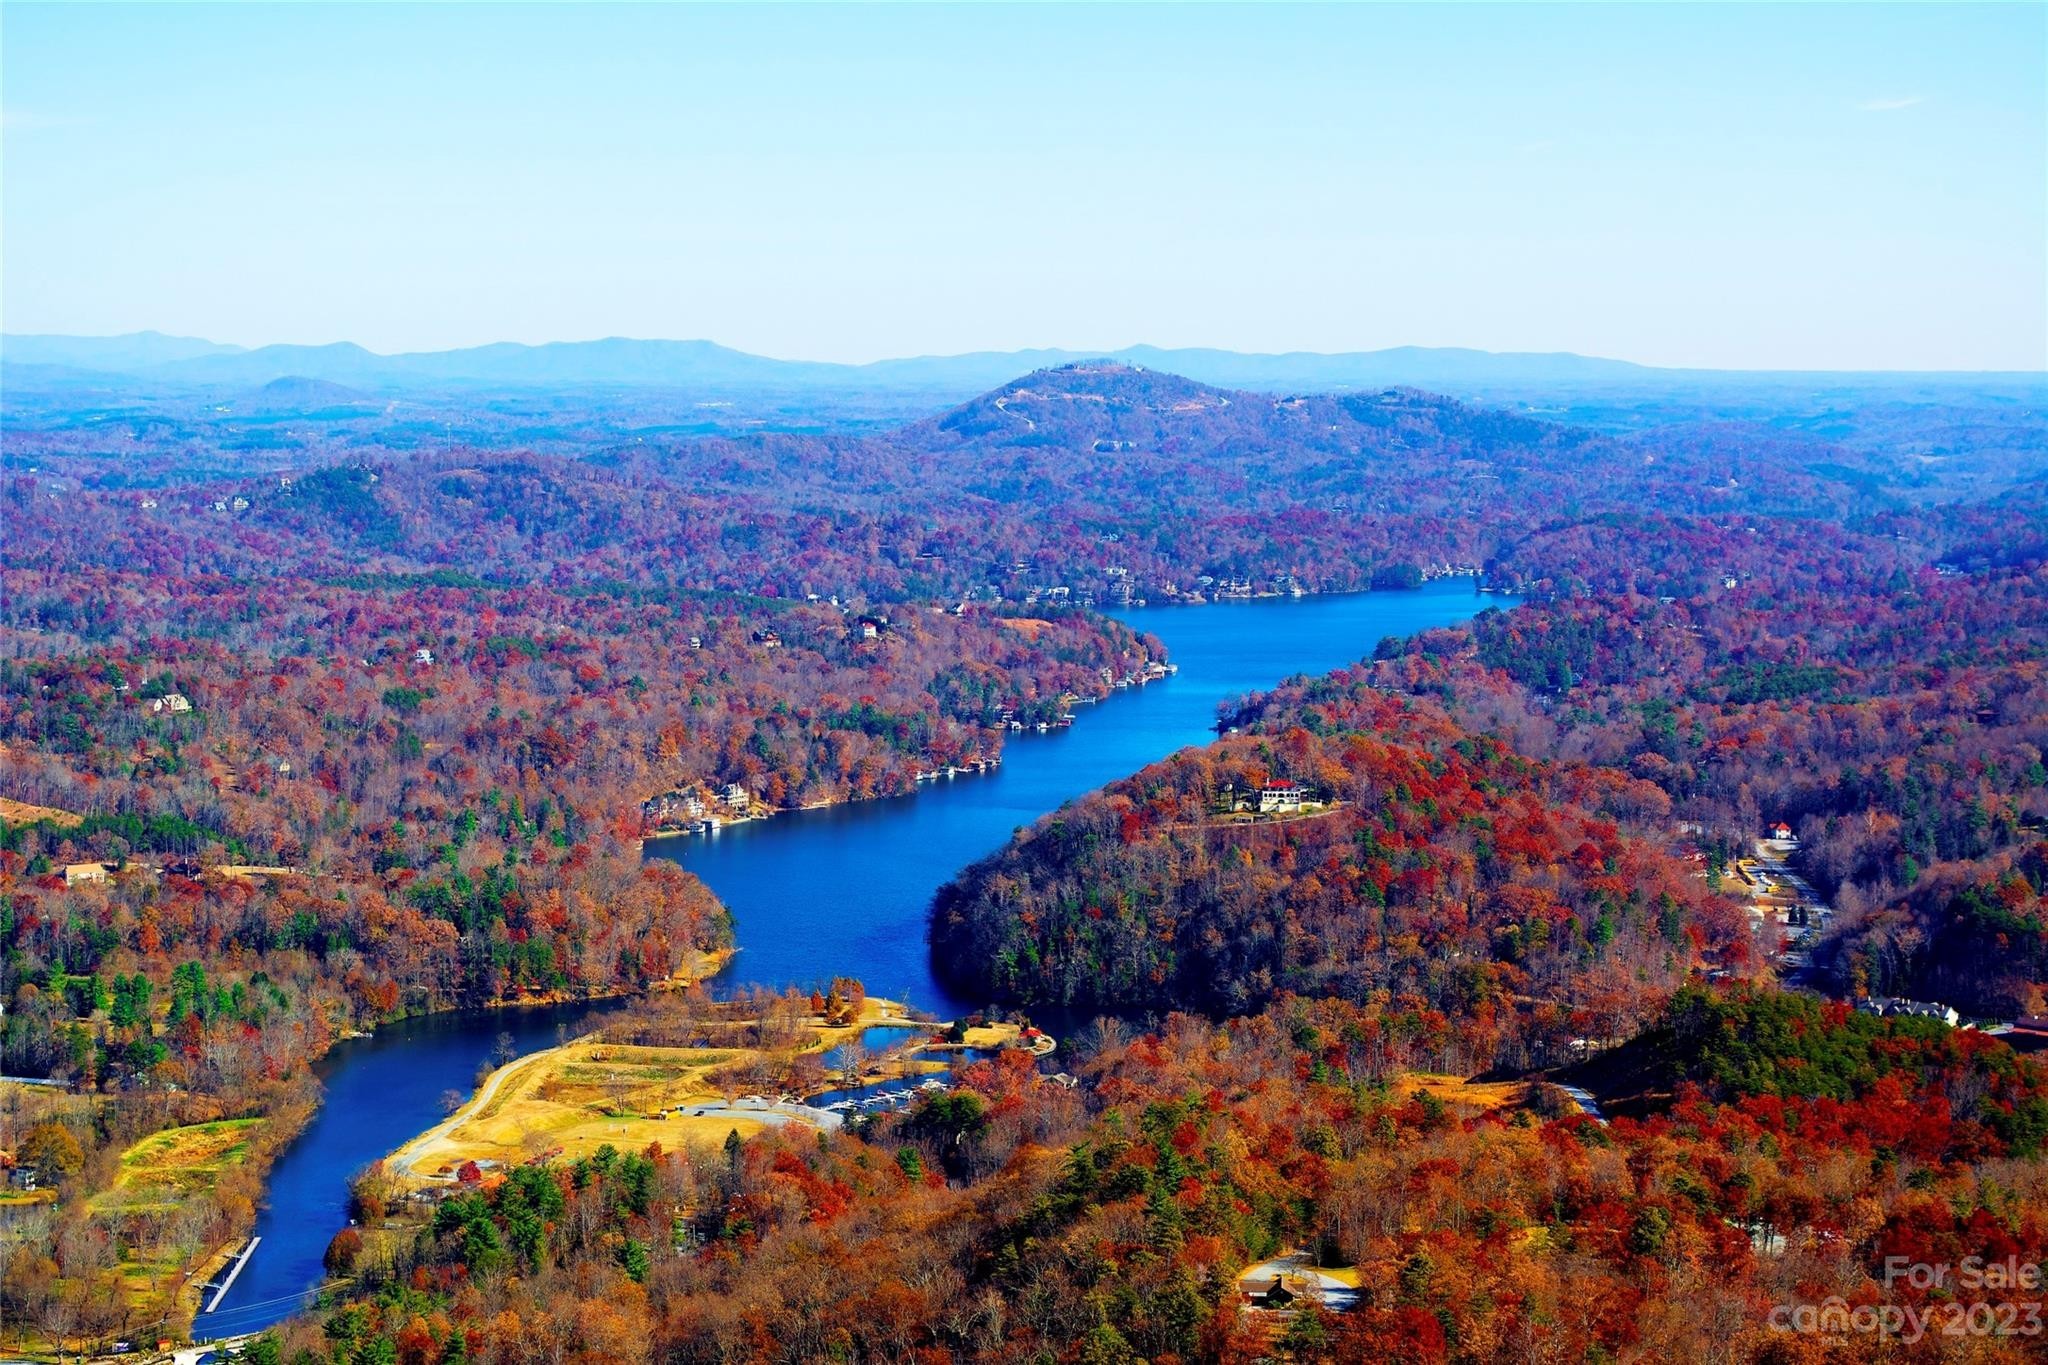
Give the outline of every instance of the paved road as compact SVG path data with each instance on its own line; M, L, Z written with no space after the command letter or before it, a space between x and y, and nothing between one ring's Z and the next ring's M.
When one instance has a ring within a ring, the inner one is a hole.
M1562 1085L1558 1087L1576 1104L1583 1113L1604 1126L1608 1122L1595 1097L1585 1088L1574 1085Z
M232 1350L238 1350L254 1340L261 1333L250 1333L173 1350L169 1358L175 1365L196 1365L219 1353L220 1358Z
M1759 871L1773 880L1777 893L1791 897L1799 906L1810 907L1806 926L1787 925L1795 946L1776 948L1771 955L1778 968L1781 983L1792 988L1817 989L1823 985L1814 975L1809 949L1831 922L1834 910L1808 881L1790 867L1788 858L1799 846L1794 842L1760 839L1754 841L1752 849ZM1775 915L1767 914L1764 922L1775 925Z
M493 1098L506 1080L527 1063L561 1050L559 1046L524 1055L492 1072L472 1098L442 1121L408 1142L390 1161L390 1168L401 1175L414 1175L417 1163L432 1144L447 1136L471 1110L481 1111ZM451 1178L430 1175L424 1178L437 1179Z
M807 1105L788 1103L750 1103L743 1100L730 1104L715 1102L687 1105L675 1111L686 1117L724 1117L743 1118L778 1126L794 1123L835 1130L843 1125L843 1116L839 1113Z

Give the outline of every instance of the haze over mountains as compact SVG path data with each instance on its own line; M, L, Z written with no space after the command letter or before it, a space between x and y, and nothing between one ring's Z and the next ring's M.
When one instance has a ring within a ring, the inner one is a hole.
M1071 434L1082 448L1167 450L1141 403L1099 431L1065 420L1037 380L1049 371L1141 371L1148 390L1200 385L1256 401L1205 413L1192 424L1221 442L1263 440L1250 410L1288 404L1289 441L1338 399L1375 399L1389 388L1446 396L1466 405L1615 435L1684 429L1725 444L1729 423L1749 429L1748 439L1798 438L1861 459L1909 450L1922 470L1946 477L1958 452L2003 468L2036 460L2047 442L2048 374L1719 372L1664 369L1569 354L1511 354L1414 347L1333 355L1132 347L1107 355L1064 350L971 353L847 365L766 359L707 342L613 339L381 356L353 344L241 348L145 331L120 337L0 336L0 407L8 434L0 459L24 459L47 439L81 451L154 448L175 430L219 472L298 467L440 449L488 446L570 454L713 435L881 436L918 425L938 447L1060 443ZM1104 381L1121 392L1135 381L1126 375Z
M196 339L144 331L111 338L13 334L0 339L0 356L11 387L111 387L157 391L252 388L286 378L322 381L385 394L457 387L562 389L628 387L743 391L912 393L961 399L1029 371L1085 359L1109 359L1227 387L1264 392L1415 387L1468 396L1514 391L1669 389L1781 379L1809 384L1822 376L1663 369L1568 353L1499 353L1459 348L1402 347L1368 352L1253 354L1217 349L1134 346L1111 352L1045 349L892 359L859 365L783 360L753 355L708 342L616 338L535 345L503 343L453 350L380 355L355 344L273 345L247 349ZM1842 374L1825 377L1843 383L1933 385L2022 376Z

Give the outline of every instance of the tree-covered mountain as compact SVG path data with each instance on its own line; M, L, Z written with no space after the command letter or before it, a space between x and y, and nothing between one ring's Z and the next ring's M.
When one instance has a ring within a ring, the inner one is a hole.
M1410 390L1266 394L1095 360L829 430L673 397L487 395L453 405L310 377L159 407L116 385L0 429L0 774L0 908L9 1064L73 1082L51 1099L64 1236L10 1254L4 1304L17 1321L118 1321L118 1257L156 1244L150 1227L95 1212L119 1145L165 1125L303 1114L309 1061L339 1032L421 1008L640 988L700 965L729 933L718 904L687 872L641 866L635 842L661 810L738 785L748 811L906 791L921 770L989 755L1008 716L1046 718L1158 660L1159 648L1103 616L1118 603L1405 586L1456 569L1528 601L1229 705L1225 737L1087 796L966 873L939 905L938 950L992 998L1165 1014L1153 1037L1113 1021L1078 1049L1079 1090L992 1065L950 1104L856 1138L635 1156L616 1191L603 1167L522 1175L512 1205L480 1196L406 1250L385 1245L321 1339L346 1358L522 1359L536 1339L553 1355L845 1358L880 1340L919 1357L1234 1358L1262 1349L1234 1302L1233 1269L1304 1237L1361 1259L1362 1311L1301 1348L1423 1342L1421 1359L1648 1354L1678 1316L1737 1312L1808 1285L1859 1293L1898 1248L2024 1241L2039 1167L2039 1079L1988 1037L1956 1042L1701 988L1791 969L1778 924L1717 881L1773 820L1797 831L1799 869L1840 914L1811 945L1810 981L1830 991L1924 991L1986 1014L2041 1008L2044 886L2042 420L2021 402L1846 416L1800 430L1752 419L1593 427ZM1611 1043L1644 1081L1635 1128L1563 1118L1548 1091L1455 1122L1401 1074L1574 1061ZM588 1312L595 1286L658 1314L638 1336ZM208 1205L206 1237L246 1225L245 1199ZM853 1306L843 1321L817 1300L821 1259ZM1756 1080L1810 1063L1825 1089ZM575 1228L535 1223L552 1184Z

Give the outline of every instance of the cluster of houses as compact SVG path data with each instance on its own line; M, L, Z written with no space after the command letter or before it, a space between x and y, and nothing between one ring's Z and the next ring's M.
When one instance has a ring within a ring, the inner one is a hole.
M172 691L149 699L151 715L182 714L191 712L194 708L190 698L180 692ZM113 686L116 694L128 694L132 692L132 684L125 679L118 679Z
M645 820L655 826L664 828L688 825L705 818L708 812L707 804L696 789L676 789L653 797L642 803L642 813Z
M888 626L888 617L879 615L865 615L856 619L849 629L849 634L854 638L862 640L875 640L885 632ZM781 649L784 643L778 631L767 628L753 630L750 638L753 643L765 649ZM692 648L702 648L701 636L692 635L689 640Z
M1303 597L1313 590L1290 571L1273 571L1262 578L1255 575L1201 574L1186 589L1174 581L1160 582L1155 590L1166 600L1194 604L1265 597ZM1070 603L1090 607L1099 606L1098 593L1086 587L1077 589L1055 581L1023 587L1020 599L1025 605ZM1100 596L1116 606L1145 605L1145 599L1137 593L1138 580L1126 565L1110 564L1099 569L1108 586ZM1481 577L1479 566L1445 560L1421 567L1421 580L1426 582L1445 577ZM1025 559L991 565L988 576L995 584L1030 573L1031 565ZM1016 589L993 588L991 597L1018 596ZM1113 543L1121 538L1114 534L1102 537L1104 543ZM1332 510L1345 511L1345 503L1336 503ZM938 557L922 553L919 558ZM960 615L965 603L954 612Z
M697 787L677 788L653 797L642 803L643 820L657 829L672 830L685 829L703 833L716 824L751 818L755 812L756 801L753 793L741 783L726 784L714 797Z
M1158 586L1161 596L1171 601L1196 604L1212 601L1237 600L1281 596L1298 598L1308 595L1309 589L1293 573L1277 570L1263 580L1248 577L1205 575L1197 576L1191 589L1184 592L1176 583L1165 583Z

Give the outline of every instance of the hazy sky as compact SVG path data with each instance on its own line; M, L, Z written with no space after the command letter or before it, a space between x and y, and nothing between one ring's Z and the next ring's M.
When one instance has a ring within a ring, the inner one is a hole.
M1131 343L1336 351L1413 344L1588 352L1660 364L1816 368L2044 368L2048 357L2048 6L1679 6L1255 8L223 6L130 8L9 3L0 8L0 220L5 330L104 333L151 328L249 344L351 339L381 351L602 336L701 337L780 357L843 359L1040 345L1105 348Z

